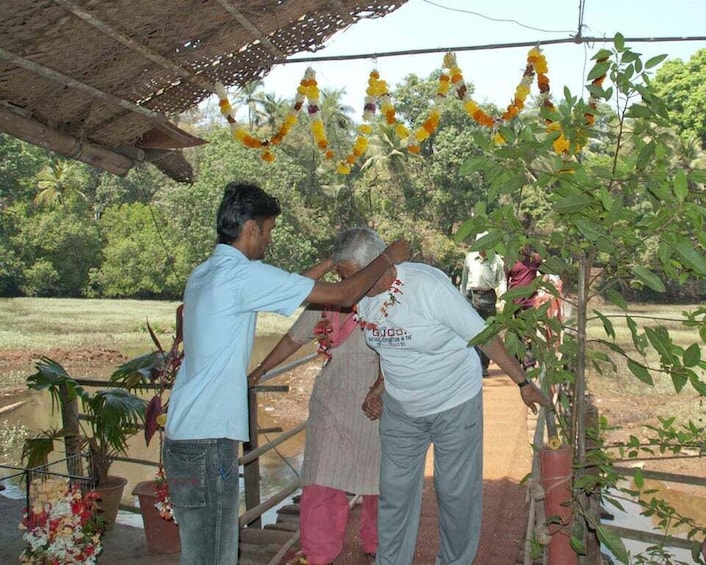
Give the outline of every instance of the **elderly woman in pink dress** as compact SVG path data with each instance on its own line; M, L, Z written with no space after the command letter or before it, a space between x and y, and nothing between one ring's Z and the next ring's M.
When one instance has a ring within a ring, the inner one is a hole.
M264 373L280 364L303 345L317 338L324 364L315 382L309 403L309 417L306 429L306 439L301 481L302 487L300 514L301 547L309 565L331 564L343 549L350 509L347 493L362 495L359 541L363 552L372 557L377 551L377 507L379 488L380 445L378 423L367 418L360 407L379 374L378 355L368 347L356 321L354 313L309 306L302 313L296 322L251 375L251 382L256 382Z

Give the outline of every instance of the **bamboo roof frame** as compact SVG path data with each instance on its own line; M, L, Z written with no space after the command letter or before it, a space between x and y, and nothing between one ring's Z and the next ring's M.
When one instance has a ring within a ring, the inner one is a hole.
M176 181L193 182L193 171L179 150L204 142L177 127L169 119L197 105L215 91L215 82L241 87L266 75L274 65L283 63L293 54L317 51L335 33L365 18L382 17L404 4L407 0L166 0L157 3L134 0L4 0L0 4L0 131L122 176L138 162L151 162Z

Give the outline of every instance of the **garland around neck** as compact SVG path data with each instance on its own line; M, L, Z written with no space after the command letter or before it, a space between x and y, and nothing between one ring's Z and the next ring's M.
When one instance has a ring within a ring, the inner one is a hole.
M362 318L356 308L356 315L359 326L364 330L374 330L378 328L379 324L383 322L389 315L389 309L396 304L402 303L401 302L398 297L404 293L401 289L405 284L400 279L395 278L391 285L387 288L387 297L376 314L376 321L369 321Z

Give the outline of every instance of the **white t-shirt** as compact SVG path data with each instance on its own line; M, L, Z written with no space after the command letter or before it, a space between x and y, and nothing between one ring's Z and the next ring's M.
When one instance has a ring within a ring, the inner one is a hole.
M358 306L359 317L369 324L365 334L367 344L379 353L387 392L400 403L407 414L416 417L437 413L457 406L477 395L482 387L482 369L475 348L468 346L468 342L485 328L484 321L442 271L428 265L417 263L404 263L397 266L397 278L400 283L392 286L401 292L385 292L373 297L363 297ZM391 304L391 294L397 301Z

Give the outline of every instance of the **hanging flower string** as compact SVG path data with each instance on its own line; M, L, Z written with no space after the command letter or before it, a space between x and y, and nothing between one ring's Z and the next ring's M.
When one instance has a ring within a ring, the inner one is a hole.
M161 463L155 476L154 492L156 498L154 504L155 509L157 510L161 518L167 521L176 521L174 516L172 502L170 496L168 483L163 466L162 467Z
M396 124L395 110L388 91L387 83L380 79L378 71L372 70L369 75L363 111L362 124L358 126L357 134L350 153L345 158L338 162L336 170L340 174L346 175L351 172L351 168L367 150L369 142L368 137L372 132L372 124L378 103L380 103L382 113L385 117L387 124Z
M400 304L399 296L403 294L401 288L405 284L399 279L395 279L391 285L387 290L388 294L386 299L381 306L377 315L378 321L381 322L389 316L389 309L396 304ZM379 323L367 321L361 318L356 308L354 310L358 325L364 330L377 330Z
M315 71L311 68L307 68L304 76L298 88L298 94L306 96L308 103L307 110L310 120L311 131L317 148L324 152L324 158L330 161L334 156L333 151L328 149L328 142L321 113L320 92L315 75Z
M217 82L215 85L217 94L219 98L219 107L221 112L225 117L229 125L232 137L236 140L241 142L245 147L261 150L261 158L267 162L274 162L275 156L271 150L271 146L279 145L289 132L298 120L297 115L303 105L305 98L297 91L293 105L289 110L278 130L269 140L261 140L249 133L242 124L238 123L233 114L233 110L228 98L226 90L223 84Z
M345 175L350 174L352 168L367 151L375 113L378 108L387 125L393 126L396 134L411 153L419 153L421 143L428 139L438 128L441 110L451 90L461 100L465 111L475 122L492 130L492 140L501 145L505 142L498 126L517 117L525 106L536 76L540 105L553 111L555 107L551 99L547 60L539 47L534 47L528 53L522 77L509 104L499 116L493 117L481 108L472 98L456 59L456 55L451 52L445 54L433 106L424 122L412 133L403 124L398 122L387 84L375 69L370 73L364 102L363 123L358 126L357 133L350 152L336 162L336 172ZM281 125L271 138L262 140L249 133L235 118L224 86L217 82L216 87L221 113L226 117L233 137L247 147L261 150L262 159L269 162L274 161L275 155L271 148L280 144L297 122L297 116L305 104L310 120L310 127L315 144L326 160L333 160L335 156L329 145L321 112L320 91L313 68L308 68L299 84L294 101ZM553 142L554 151L566 158L570 155L570 142L564 135L559 124L547 119L547 130L549 134L560 132ZM588 103L590 110L584 114L586 125L593 126L598 99L592 94ZM592 81L593 86L602 87L605 74ZM576 153L581 150L581 144L575 142Z
M324 364L328 363L332 357L330 351L332 348L332 334L333 330L330 319L326 315L327 311L326 309L322 310L320 321L316 325L313 332L318 344L317 353L325 359Z
M440 76L436 94L434 100L434 105L429 115L418 129L412 135L408 137L407 146L408 151L417 154L421 152L420 143L424 141L434 133L438 127L440 116L440 108L446 100L447 95L450 88L450 78L448 74L442 72Z

